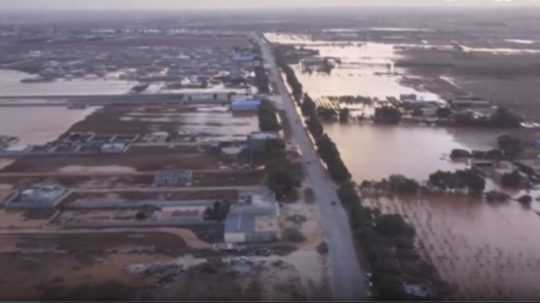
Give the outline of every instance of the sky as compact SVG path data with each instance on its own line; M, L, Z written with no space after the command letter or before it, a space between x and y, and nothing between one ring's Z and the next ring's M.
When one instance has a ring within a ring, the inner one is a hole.
M0 9L47 9L60 10L83 9L151 9L155 10L172 9L210 9L229 8L233 9L242 8L248 9L255 8L320 7L340 7L363 6L388 6L392 7L401 6L490 6L517 6L540 5L540 0L12 0L0 0Z

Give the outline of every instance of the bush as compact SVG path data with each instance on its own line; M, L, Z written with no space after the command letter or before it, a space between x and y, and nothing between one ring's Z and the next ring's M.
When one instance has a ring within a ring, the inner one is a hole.
M501 178L501 184L506 187L517 188L515 187L520 187L525 181L524 179L518 171L513 171L515 172L504 174Z
M375 111L374 121L379 123L392 124L397 124L400 122L401 118L401 112L396 108L389 106L382 106L384 107L377 108Z

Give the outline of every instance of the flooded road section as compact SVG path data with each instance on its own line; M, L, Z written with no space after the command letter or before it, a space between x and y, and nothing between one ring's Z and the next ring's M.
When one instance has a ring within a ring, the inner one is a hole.
M529 209L514 200L501 204L491 204L479 198L446 194L423 194L419 196L379 196L363 193L363 203L384 213L400 214L417 229L417 246L423 257L434 264L442 278L454 287L456 297L476 299L503 298L523 299L540 298L540 285L537 280L540 275L540 242L536 233L540 228L540 202L536 200L540 195L540 190L534 190L528 193L535 199ZM493 148L501 132L463 128L459 129L413 125L386 126L355 122L350 124L328 123L324 125L325 132L334 140L355 181L359 183L365 180L379 180L394 174L401 174L423 182L436 170L453 170L466 168L468 164L452 162L448 158L452 149L456 148L485 150ZM380 98L418 92L399 83L401 78L407 76L403 71L388 72L388 65L367 64L366 62L384 62L395 59L400 53L391 45L355 42L337 45L329 41L305 41L310 37L278 35L270 37L276 42L301 45L306 48L317 49L321 56L339 57L344 62L362 62L351 68L335 68L331 74L303 72L300 65L294 66L296 73L306 92L319 100L331 96L361 95ZM489 190L497 187L491 180L487 180ZM436 98L425 92L420 92L427 98ZM525 193L515 193L513 198Z

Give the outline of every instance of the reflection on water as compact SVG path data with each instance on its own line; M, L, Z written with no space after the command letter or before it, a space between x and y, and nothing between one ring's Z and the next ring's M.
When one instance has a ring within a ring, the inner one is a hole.
M26 95L30 96L43 95L95 95L118 94L124 94L129 92L131 88L135 83L126 81L109 79L75 79L68 81L61 80L52 82L34 83L21 83L20 80L33 77L29 74L12 70L0 70L0 96L15 96Z
M349 124L331 123L325 125L325 130L338 146L342 157L358 184L364 180L379 180L393 174L402 174L420 181L426 180L430 174L438 170L453 170L466 168L466 163L451 162L448 158L450 151L455 148L476 149L488 149L495 138L497 133L485 131L478 131L467 134L461 134L461 130L421 126L386 126L367 124ZM460 133L459 139L455 134ZM483 140L474 140L481 137Z
M19 144L24 145L37 145L46 143L54 140L66 131L74 124L83 119L95 111L99 107L92 107L81 110L72 110L61 107L6 107L0 109L0 135L15 136L19 138Z

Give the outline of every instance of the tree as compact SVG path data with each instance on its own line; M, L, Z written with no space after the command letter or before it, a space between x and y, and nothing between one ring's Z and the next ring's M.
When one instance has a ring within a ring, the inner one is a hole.
M497 138L497 142L499 147L502 151L504 155L508 157L513 158L519 155L523 150L523 143L517 138L513 137L509 135L502 135Z
M272 132L281 130L281 126L277 118L277 112L272 103L267 100L263 100L259 109L258 113L259 123L259 127L261 131L268 132Z
M278 158L280 159L275 159L267 163L266 168L266 176L267 174L266 182L269 187L276 195L278 199L281 199L292 194L296 193L297 188L301 185L302 176L301 167L295 165L285 158Z
M389 187L390 191L391 191L399 193L416 193L419 189L419 184L415 180L407 178L401 175L393 175L389 177Z
M388 215L383 215L378 218L376 222L376 230L383 235L387 237L392 238L405 237L414 238L415 234L415 230L414 227L407 223L405 221L400 215L394 214Z
M452 113L451 109L447 107L440 107L442 108L438 108L436 113L438 118L449 118Z
M227 216L230 210L230 202L228 201L215 201L212 207L205 208L204 217L207 220L224 221Z
M522 119L505 108L503 107L498 107L496 111L494 112L490 118L490 121L493 127L504 128L517 128L521 126Z
M306 120L306 124L308 128L308 129L315 139L319 138L324 134L324 130L322 125L319 120L316 116L311 116Z
M395 275L391 275L383 274L383 275L376 277L376 288L380 299L391 300L399 300L405 298L405 293L401 279Z
M347 108L341 108L339 112L339 118L340 122L341 122L345 123L349 121L350 117L350 110Z

